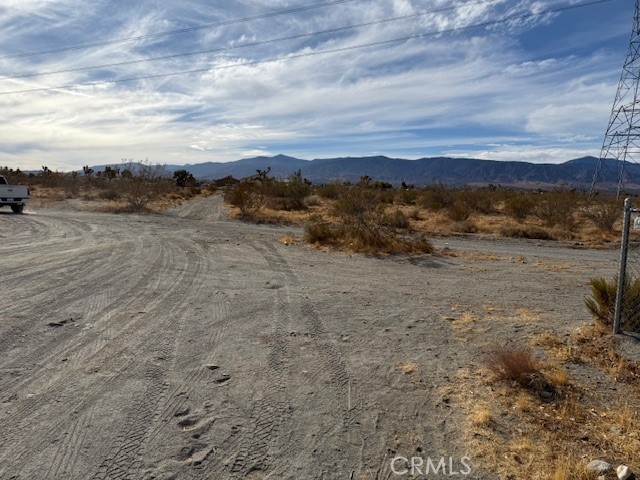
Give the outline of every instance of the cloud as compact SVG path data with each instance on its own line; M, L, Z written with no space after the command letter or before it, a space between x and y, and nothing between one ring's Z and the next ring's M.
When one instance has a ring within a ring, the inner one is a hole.
M447 1L409 0L350 2L338 6L164 36L157 33L215 23L306 4L301 1L236 2L222 5L202 0L166 3L162 7L127 1L87 2L76 0L6 0L0 10L0 68L9 74L63 70L243 44L422 12L419 17L306 38L299 38L222 52L110 67L88 72L69 72L24 79L0 79L0 91L159 75L186 70L204 70L189 74L0 96L0 164L40 167L45 160L62 169L135 157L179 163L232 160L249 152L293 153L312 158L326 152L356 155L376 151L415 157L461 151L476 156L494 153L500 158L522 159L540 155L558 162L573 152L595 152L596 140L603 132L617 79L620 59L611 57L609 47L596 38L590 40L596 48L558 55L529 50L521 36L563 18L557 15L535 17L490 28L417 38L364 48L358 46L445 28L458 28L514 14L524 14L567 3L558 1L532 2L463 2L455 10L427 13L452 5ZM95 42L113 41L97 48L30 57L7 57L11 54ZM628 34L621 26L617 36L609 29L605 42ZM146 37L132 42L119 41L131 37Z

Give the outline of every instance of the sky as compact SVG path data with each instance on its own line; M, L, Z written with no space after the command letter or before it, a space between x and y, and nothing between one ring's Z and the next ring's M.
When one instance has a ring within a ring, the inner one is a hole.
M587 6L587 0L138 0L2 0L0 7L0 165L13 168L67 170L131 159L163 164L222 162L280 153L304 159L378 155L411 159L440 156L557 163L588 155L599 155L633 25L633 0L607 0Z

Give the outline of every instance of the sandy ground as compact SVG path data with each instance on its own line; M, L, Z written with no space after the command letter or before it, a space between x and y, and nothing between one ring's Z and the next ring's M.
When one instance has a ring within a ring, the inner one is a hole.
M461 339L445 318L462 309L539 312L544 320L515 327L507 321L486 343L508 344L546 330L566 331L589 318L583 305L589 275L613 275L617 261L616 251L589 251L532 241L467 239L440 239L435 242L452 250L445 256L387 259L318 251L306 246L285 246L277 239L296 229L254 225L226 220L219 196L189 203L165 215L138 216L101 214L49 208L24 215L0 214L0 253L2 304L0 311L0 479L142 479L396 479L389 466L394 456L432 458L464 456L461 413L440 393L460 369L480 362L482 352ZM468 478L494 478L476 467Z

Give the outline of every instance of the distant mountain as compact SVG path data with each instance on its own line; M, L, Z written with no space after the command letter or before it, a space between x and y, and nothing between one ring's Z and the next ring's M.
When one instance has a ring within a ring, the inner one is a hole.
M411 160L381 156L361 157L347 157L307 160L281 155L271 157L261 156L223 163L210 162L191 165L165 165L167 173L182 169L190 171L197 179L208 180L231 176L239 179L256 174L257 169L264 170L270 168L270 175L283 178L298 170L302 171L304 177L315 183L323 183L335 180L356 182L364 175L398 185L402 182L418 185L440 183L457 186L466 185L485 185L490 184L528 188L547 188L562 184L585 189L590 186L599 160L594 157L577 158L561 164L537 164L525 162L484 160L468 158L456 158L440 157ZM615 188L618 181L619 161L611 159L603 162L599 184L600 189ZM625 170L635 186L640 190L640 165L627 163ZM97 171L104 170L105 165L92 167Z

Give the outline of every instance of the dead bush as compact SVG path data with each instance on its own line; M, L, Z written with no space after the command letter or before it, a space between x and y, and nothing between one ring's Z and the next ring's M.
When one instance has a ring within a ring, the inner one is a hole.
M623 206L613 203L607 203L609 204L594 205L585 212L585 216L594 223L594 224L601 232L612 232L615 224L618 219L622 217Z
M172 183L165 171L164 167L160 165L155 165L145 162L134 163L130 161L124 164L121 178L116 185L122 198L126 200L130 211L138 212L147 210L149 204L166 193L171 189Z
M530 351L525 349L515 348L509 348L497 347L485 358L485 364L495 376L496 379L502 381L513 382L524 388L530 388L537 389L537 379L542 377L539 364Z
M451 226L451 231L455 233L466 233L464 234L472 233L476 233L477 229L476 225L471 221L467 220L462 220L464 221L460 221L454 222Z

